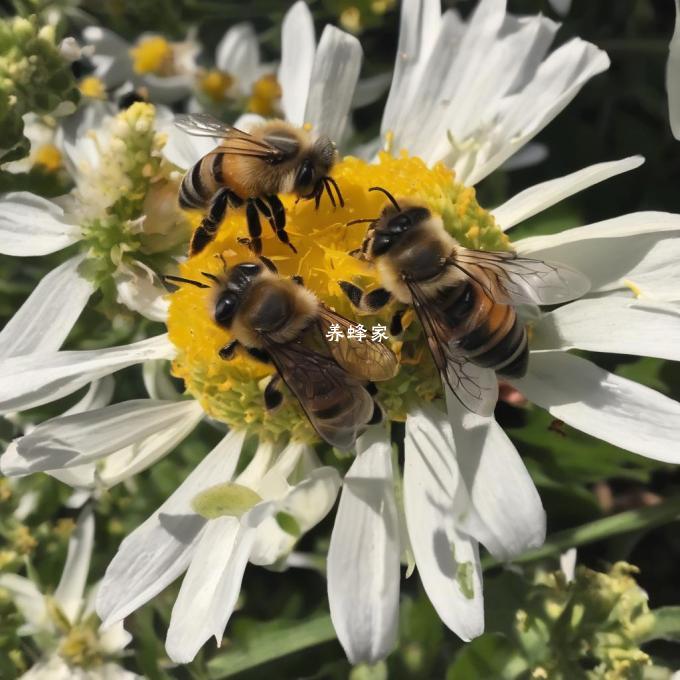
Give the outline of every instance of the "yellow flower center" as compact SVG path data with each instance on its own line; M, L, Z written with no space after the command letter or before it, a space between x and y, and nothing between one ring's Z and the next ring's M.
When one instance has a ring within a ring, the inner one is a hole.
M228 91L233 85L235 81L234 77L228 73L215 69L206 72L200 79L200 89L213 101L217 103L224 100Z
M251 96L248 101L247 111L267 117L272 117L278 112L278 105L282 92L281 87L274 74L268 74L263 76L254 83L252 87Z
M133 62L133 69L138 74L152 74L164 76L170 75L173 70L173 52L170 43L161 36L153 36L141 40L135 47L131 48L130 52Z
M88 668L99 666L103 663L102 653L99 645L99 641L96 632L92 627L82 623L71 628L66 636L59 645L58 652L70 665Z
M402 156L396 158L384 153L375 165L350 156L337 164L333 173L345 200L345 207L334 209L325 195L316 211L313 201L297 201L293 195L282 196L287 216L287 231L299 254L294 254L277 239L263 220L263 252L274 261L282 276L302 275L305 285L325 303L368 329L377 324L388 325L395 308L390 304L377 315L360 315L353 309L338 285L339 280L353 281L368 290L380 285L373 269L348 254L362 245L367 225L345 226L349 220L378 216L386 201L384 195L367 190L373 186L385 187L397 197L416 199L441 216L448 231L464 246L492 250L509 249L508 239L495 224L494 217L477 204L474 189L457 183L451 170L441 164L429 169L420 158ZM200 289L186 284L171 296L168 324L170 339L179 350L174 365L174 374L183 379L189 392L198 400L209 415L233 428L246 428L266 440L275 440L285 435L313 443L317 437L294 398L290 395L278 410L271 413L264 410L263 390L273 369L238 351L234 359L225 362L217 354L230 340L230 334L213 322L214 289ZM390 342L400 359L400 370L396 377L378 385L380 401L391 420L403 420L412 402L434 399L441 395L441 384L418 324L411 324L400 342ZM204 281L201 271L220 275L223 271L222 256L229 267L239 262L253 260L253 255L236 240L247 235L243 210L229 212L212 243L181 266L181 276Z
M102 80L94 76L87 76L79 82L78 87L81 93L85 97L95 99L104 99L106 96L106 89Z
M51 144L45 144L37 149L34 159L34 164L49 172L55 172L62 167L62 154L56 146Z
M355 6L350 6L341 12L339 19L341 26L348 31L352 33L358 33L362 27L361 12L359 8Z

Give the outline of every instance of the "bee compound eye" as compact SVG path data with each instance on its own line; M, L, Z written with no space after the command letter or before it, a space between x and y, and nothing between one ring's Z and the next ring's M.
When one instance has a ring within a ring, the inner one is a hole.
M237 307L237 298L235 294L231 292L224 292L218 299L215 306L214 314L215 322L222 326L229 326L232 320Z
M388 227L390 232L395 233L400 233L406 231L413 224L408 216L408 215L402 213L396 216L389 221Z
M307 158L302 164L299 170L297 178L297 182L298 186L303 187L308 186L313 183L314 177L314 170L312 164Z
M260 265L253 263L242 263L236 267L245 274L249 276L256 274L260 271Z

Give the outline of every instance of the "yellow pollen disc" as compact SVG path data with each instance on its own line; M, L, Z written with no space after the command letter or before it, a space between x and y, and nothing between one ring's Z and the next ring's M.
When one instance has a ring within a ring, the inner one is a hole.
M278 109L278 104L282 94L281 87L274 74L268 74L263 76L253 84L251 95L248 102L247 110L265 117L271 117L275 115Z
M395 308L390 304L377 315L357 314L341 290L337 281L351 281L368 291L380 285L371 267L348 254L361 246L368 224L346 225L352 219L377 217L387 201L383 194L367 191L372 185L386 188L397 198L416 199L441 216L448 231L464 246L489 250L509 250L509 241L497 226L492 215L478 205L473 189L458 184L452 171L441 164L429 169L421 159L402 155L397 159L383 152L375 165L350 156L336 165L332 173L344 197L346 207L334 209L325 194L317 211L312 200L297 201L293 195L281 195L287 214L286 230L299 253L295 254L277 239L263 219L263 253L275 263L282 276L300 275L319 299L369 330L377 323L388 327ZM173 373L184 380L188 391L198 400L209 415L235 428L246 428L266 441L289 436L312 442L318 439L294 398L288 394L277 411L269 413L264 410L263 391L273 368L256 361L238 349L235 358L225 362L217 354L230 340L230 334L212 320L215 289L184 285L170 297L168 326L170 338L178 350ZM403 420L411 403L441 397L441 384L422 335L420 324L413 320L398 343L390 343L402 362L397 377L378 384L379 400L392 420ZM180 266L180 276L208 283L201 272L223 275L223 257L228 268L242 261L255 261L251 253L236 240L248 235L243 209L230 211L212 244Z
M130 49L130 54L132 58L134 71L138 74L151 74L166 76L172 74L173 64L173 54L171 45L162 36L152 36L142 40L134 47Z
M348 31L354 33L358 33L361 29L362 25L361 16L361 12L359 8L355 6L350 6L341 12L339 19L341 26Z
M42 146L36 151L34 159L34 164L50 172L55 172L62 167L62 154L56 146L51 144L47 144Z
M94 76L87 76L79 82L78 87L82 95L85 97L93 99L104 99L106 96L106 89L102 80Z
M223 101L226 97L227 92L233 85L235 81L234 77L227 73L216 69L205 72L200 81L200 89L216 103Z

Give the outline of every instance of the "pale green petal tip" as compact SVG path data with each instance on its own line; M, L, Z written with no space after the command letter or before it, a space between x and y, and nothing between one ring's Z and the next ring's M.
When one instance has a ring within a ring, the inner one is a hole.
M248 487L234 483L223 483L211 487L195 496L192 501L192 508L200 515L209 520L225 516L231 516L239 518L263 500L258 494Z

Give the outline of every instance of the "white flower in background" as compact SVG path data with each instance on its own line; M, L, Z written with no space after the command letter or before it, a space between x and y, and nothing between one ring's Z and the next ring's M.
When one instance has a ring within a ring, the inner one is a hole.
M63 156L56 142L55 137L57 129L54 123L48 119L33 113L24 114L24 135L29 139L30 145L29 155L19 160L4 164L3 169L13 173L27 172L33 169L45 172L55 172L63 168Z
M86 586L94 540L94 517L90 507L86 507L81 513L73 534L69 540L67 557L59 584L52 595L41 592L31 579L14 574L0 574L0 589L5 590L26 622L18 630L20 635L31 637L43 654L37 663L21 676L22 680L133 680L141 676L125 670L116 661L132 638L120 624L110 627L105 631L99 631L99 621L94 610L96 585L86 593Z
M671 129L675 138L680 140L680 0L675 0L676 18L674 32L669 47L669 55L666 70L666 85L669 103L669 113Z
M504 0L482 0L466 23L454 11L441 15L437 0L407 0L403 3L397 65L382 125L383 142L395 155L382 154L373 165L352 157L338 163L333 173L351 202L335 211L324 201L318 211L285 197L290 228L300 252L299 258L268 240L281 268L291 263L326 304L343 304L336 279L350 279L358 265L346 252L360 243L361 233L337 229L337 224L378 213L382 200L365 189L377 185L426 202L465 245L490 249L509 245L503 231L580 191L642 164L640 157L598 164L529 188L489 213L479 206L469 185L482 179L516 153L556 116L590 78L608 67L608 57L593 45L576 38L547 54L557 26L543 16L517 18L506 14ZM464 411L424 364L402 365L394 393L379 391L387 411L406 418L404 477L392 460L392 445L385 428L375 427L358 442L356 458L346 476L328 556L328 585L331 614L340 641L352 663L372 662L387 655L396 640L401 555L411 555L429 598L445 624L465 640L480 634L484 628L479 543L504 561L544 541L545 517L540 498L515 448L495 420ZM186 289L174 294L168 323L175 350L165 335L132 345L88 352L47 352L0 362L0 412L18 411L57 399L125 366L177 355L174 366L204 410L232 427L232 432L194 471L173 498L123 543L105 578L98 610L110 622L126 616L188 568L167 647L174 658L188 660L211 633L220 637L231 611L246 560L256 561L244 533L252 537L295 493L282 484L274 493L264 482L269 470L301 447L297 435L309 427L301 414L262 417L260 373L228 374L230 362L216 362L220 337L206 314L202 291ZM572 426L632 452L668 462L679 462L680 404L655 391L614 375L568 352L572 349L680 359L680 307L680 216L655 211L622 216L553 235L524 239L511 244L521 254L569 264L581 270L593 284L588 295L545 314L533 309L529 374L513 383L530 400ZM103 461L120 449L157 436L169 426L163 416L178 406L199 414L193 400L160 404L154 399L112 405L43 423L2 456L2 471L14 475ZM327 26L319 43L285 39L279 79L283 88L282 106L288 119L341 139L360 67L361 49L355 39ZM205 255L185 262L183 274L198 276L215 252L232 246L242 224L228 218ZM260 438L251 476L231 481L246 430ZM176 135L166 150L177 165L189 166L199 150L193 139ZM206 568L207 536L220 544L223 558ZM316 463L302 478L280 473L290 488L313 483ZM298 3L285 18L284 35L307 16ZM204 501L211 499L232 509L224 515L212 516ZM195 583L208 580L212 597L198 598ZM193 638L184 637L191 615L202 624ZM277 458L268 438L290 441ZM250 499L238 520L230 501ZM300 77L290 98L285 80L296 72ZM273 546L269 558L280 559L286 553ZM302 515L285 509L301 527Z
M0 334L0 357L7 357L60 348L93 292L97 289L132 310L154 320L162 320L166 312L165 292L156 272L174 267L174 258L183 251L188 238L189 225L176 205L176 194L180 177L163 161L160 152L165 137L154 129L156 114L151 104L136 104L115 116L106 115L103 109L93 109L83 119L74 144L64 135L61 145L65 162L76 183L71 193L56 200L49 200L28 192L12 192L0 197L0 253L20 257L46 255L78 243L81 250L46 275Z
M555 12L561 16L565 16L571 11L572 0L549 0L550 5L551 5Z
M175 102L188 96L193 90L197 69L196 60L200 47L191 32L183 42L172 42L157 34L142 34L133 46L109 29L97 26L89 26L83 30L83 41L95 49L91 59L95 67L94 76L100 79L108 89L114 89L126 82L146 88L151 101L165 104Z

